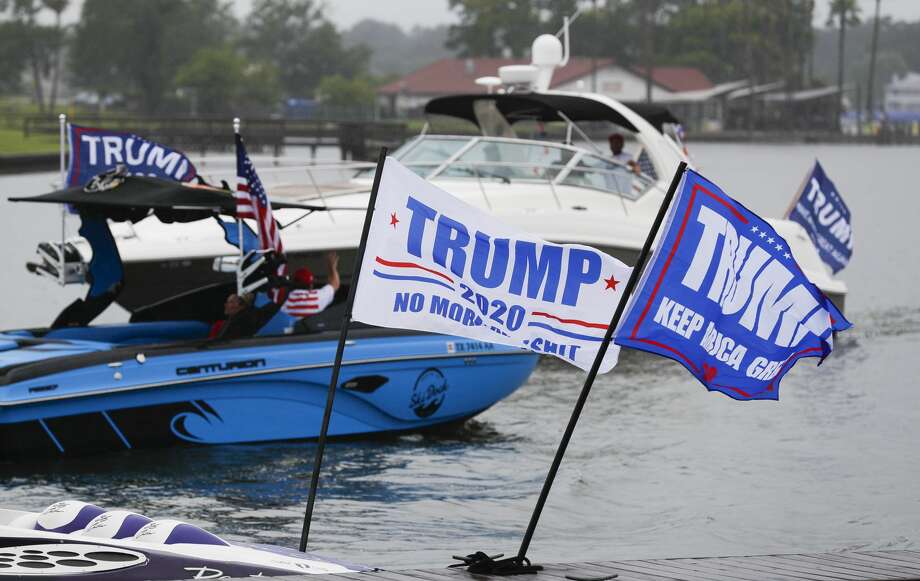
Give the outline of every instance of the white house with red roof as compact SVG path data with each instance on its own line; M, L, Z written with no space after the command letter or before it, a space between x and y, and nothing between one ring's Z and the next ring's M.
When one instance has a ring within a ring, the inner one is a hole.
M498 58L447 58L439 60L381 87L377 91L379 106L388 114L402 117L418 113L430 98L454 94L486 92L486 88L475 83L476 78L496 75L500 66L515 64L529 64L529 60ZM645 101L646 95L645 69L638 67L619 66L613 59L596 59L572 57L566 66L556 69L550 89L581 92L587 91L600 93L622 101ZM691 67L655 67L652 72L652 101L676 101L684 93L696 93L712 88L713 84L701 70Z

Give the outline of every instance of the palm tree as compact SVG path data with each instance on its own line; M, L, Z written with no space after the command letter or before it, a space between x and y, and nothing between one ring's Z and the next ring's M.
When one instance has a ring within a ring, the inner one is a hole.
M839 125L839 120L842 113L842 103L844 79L844 60L846 27L850 25L854 25L859 23L859 17L860 7L855 0L831 0L830 11L827 21L827 25L832 26L836 17L839 26L838 45L838 75L837 84L839 92L839 97L837 101L836 117Z

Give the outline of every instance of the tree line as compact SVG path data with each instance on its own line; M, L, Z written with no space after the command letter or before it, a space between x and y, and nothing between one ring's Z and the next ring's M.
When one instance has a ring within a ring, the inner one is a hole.
M618 63L643 67L669 65L698 67L714 82L746 80L757 84L782 80L790 90L830 84L861 84L865 94L869 94L868 77L874 77L872 94L878 104L882 88L893 74L920 69L920 22L897 22L887 18L880 19L878 42L877 74L868 73L873 60L870 40L874 18L862 13L856 0L607 0L603 2L579 0L449 0L449 6L459 15L459 22L449 28L447 45L463 56L525 56L535 35L556 31L565 16L581 10L572 27L571 52L576 56L616 59ZM814 28L813 21L817 1L829 8L826 28ZM847 42L848 29L853 37Z
M254 0L251 13L238 22L229 3L218 0L84 0L79 21L71 27L61 27L60 16L70 0L0 0L0 12L7 17L0 25L0 93L23 91L23 78L32 86L32 98L41 112L54 111L58 81L65 72L70 86L107 103L148 115L184 112L212 115L241 111L270 113L283 97L311 98L326 91L341 99L365 103L374 96L365 77L370 52L364 45L346 46L339 32L325 16L321 3L314 0ZM42 24L42 15L52 11L56 16L54 25ZM51 96L43 91L50 78Z
M450 6L460 14L460 22L450 29L448 43L463 55L478 56L501 54L518 57L526 53L534 36L559 25L565 15L572 15L580 5L581 12L572 26L571 54L584 57L613 58L623 65L683 65L698 67L713 80L766 79L784 79L795 85L805 84L804 74L814 39L812 24L814 0L608 0L602 4L572 0L450 0Z
M558 30L565 15L580 14L572 26L572 53L576 56L614 59L627 66L685 65L699 68L715 82L745 80L757 83L783 80L792 90L827 83L860 81L870 75L869 42L873 19L860 13L856 0L491 0L448 0L455 24L403 33L397 26L364 20L342 33L326 17L321 0L254 0L251 13L237 20L227 0L84 0L78 23L63 27L60 16L71 0L0 0L0 94L29 92L40 111L55 111L61 81L97 102L143 114L189 113L207 115L273 113L283 98L320 98L337 105L351 106L372 104L375 85L446 55L526 57L533 37ZM881 20L874 98L892 73L920 69L920 23L897 22ZM831 8L826 30L812 26L816 2L825 2Z

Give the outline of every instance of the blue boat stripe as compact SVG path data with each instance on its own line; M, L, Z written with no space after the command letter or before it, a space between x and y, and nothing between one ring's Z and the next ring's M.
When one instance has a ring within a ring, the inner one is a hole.
M383 273L373 269L373 274L381 278L395 280L405 280L430 283L438 285L453 291L455 288L446 283L435 279L425 277L413 276L405 276Z
M101 413L116 434L121 440L128 450L133 448L122 432L104 409Z
M576 333L553 327L544 323L536 322L529 322L527 326L539 327L569 338L583 340L601 342L604 337L597 337Z
M38 421L43 428L45 430L49 437L61 453L64 453L65 450L59 441L50 429L46 424L43 419L38 419Z
M197 401L193 400L190 400L190 402L200 413L200 414L206 418L209 414L199 405Z

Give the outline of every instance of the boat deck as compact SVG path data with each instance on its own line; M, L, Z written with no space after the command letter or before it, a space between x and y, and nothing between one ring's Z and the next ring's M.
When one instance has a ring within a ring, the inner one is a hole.
M391 571L387 570L359 573L328 575L297 575L277 577L272 579L295 581L463 581L494 581L500 579L530 579L550 581L600 581L614 578L618 581L872 581L920 579L920 551L896 550L892 551L860 551L837 553L688 558L543 564L544 569L537 574L511 577L500 577L468 573L464 570L440 568Z

